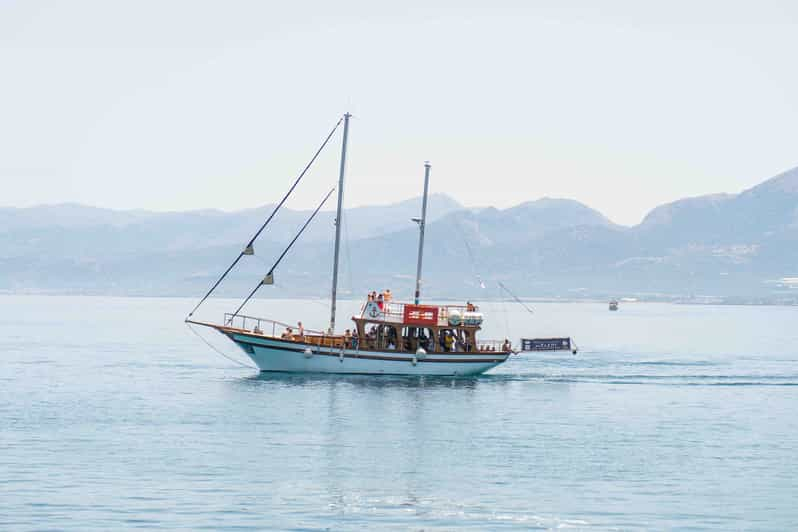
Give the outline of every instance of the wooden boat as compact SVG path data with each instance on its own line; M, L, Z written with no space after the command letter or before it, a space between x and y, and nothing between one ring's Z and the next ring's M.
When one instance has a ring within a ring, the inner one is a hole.
M347 112L342 119L344 124L339 180L332 282L330 325L326 332L315 330L292 330L289 325L275 320L242 315L240 311L261 286L273 284L275 268L330 195L329 193L270 270L234 313L225 314L223 323L219 324L192 319L193 314L242 257L253 254L254 242L286 199L287 195L233 263L189 315L186 323L209 327L221 333L237 344L262 371L451 376L480 374L506 361L512 352L510 343L478 339L484 317L475 305L420 305L421 277L430 165L425 163L424 191L421 218L413 220L419 225L419 245L414 303L393 302L390 298L369 298L362 306L359 314L352 317L353 333L335 333L338 266L341 231L342 204L347 142L350 116ZM322 150L332 135L332 131L316 154ZM304 171L288 193L296 186Z

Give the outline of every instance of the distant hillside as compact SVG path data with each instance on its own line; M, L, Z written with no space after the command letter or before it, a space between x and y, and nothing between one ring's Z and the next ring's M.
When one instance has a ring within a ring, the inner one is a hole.
M779 280L798 276L798 169L793 169L738 194L720 194L684 199L655 208L635 227L616 226L600 213L574 200L545 198L504 209L467 209L445 194L430 197L425 263L425 292L434 296L498 297L495 280L502 280L520 294L553 297L729 298L750 301L798 301L798 290ZM272 206L229 213L212 210L171 213L108 210L76 205L60 205L20 209L0 209L0 290L19 291L176 295L199 294L216 278L267 215ZM420 214L420 198L389 205L353 208L344 213L345 243L342 250L342 290L357 293L389 287L408 296L412 291L418 233L410 219ZM271 295L326 296L329 289L333 212L322 212L278 270L276 286L268 288ZM241 269L223 286L221 294L240 295L248 291L310 213L284 209L256 245L256 257L247 257Z

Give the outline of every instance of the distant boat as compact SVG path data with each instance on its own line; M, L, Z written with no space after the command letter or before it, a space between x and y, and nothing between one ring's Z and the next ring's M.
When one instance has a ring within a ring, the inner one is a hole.
M609 303L609 310L612 311L617 311L619 307L618 301L616 300L611 300Z
M213 328L237 344L262 371L361 374L439 375L443 376L480 374L506 361L513 351L508 341L477 339L484 318L475 305L423 305L419 304L430 164L425 162L424 192L421 217L413 220L419 227L419 246L414 303L393 302L390 294L370 295L358 314L352 317L355 326L344 334L335 332L338 266L341 230L342 203L348 131L350 115L345 113L339 181L332 276L331 309L330 325L326 332L292 327L285 323L269 319L243 315L239 312L260 286L273 284L275 267L330 195L329 193L264 278L235 312L225 315L223 325L189 319L195 311L243 256L254 254L253 243L269 222L270 217L223 275L188 316L185 322Z

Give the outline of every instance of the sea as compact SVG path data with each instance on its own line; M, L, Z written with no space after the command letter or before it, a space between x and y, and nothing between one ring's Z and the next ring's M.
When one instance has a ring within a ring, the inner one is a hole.
M798 307L754 306L707 306L622 302L618 312L609 312L606 303L529 303L530 311L513 302L477 302L486 316L482 338L573 337L579 352L523 353L478 378L447 378L260 374L237 347L212 329L189 329L183 321L194 299L49 296L1 296L0 301L0 530L554 530L798 530ZM244 312L322 329L330 313L324 300L260 300L252 302ZM238 301L210 300L195 317L219 321ZM342 327L359 308L360 301L343 301L337 318Z

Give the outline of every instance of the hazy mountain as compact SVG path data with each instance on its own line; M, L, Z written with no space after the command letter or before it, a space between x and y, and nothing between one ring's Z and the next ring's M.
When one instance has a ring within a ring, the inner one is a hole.
M719 194L685 199L657 207L636 227L617 226L593 209L573 200L544 198L505 209L486 208L466 209L445 194L430 197L424 269L426 294L444 296L492 297L498 295L495 280L501 280L521 294L564 297L637 295L647 297L732 296L773 300L796 298L797 292L779 279L798 276L798 169L793 169L738 194ZM174 213L109 210L70 204L19 209L0 209L0 290L172 295L201 293L225 268L273 207L269 206L235 212L208 210ZM418 228L410 219L420 214L420 198L389 205L352 208L345 213L341 281L343 292L391 287L399 293L411 294L416 260ZM277 286L268 288L269 294L326 296L329 286L334 213L323 211L277 270ZM223 285L222 294L237 295L248 292L311 212L283 209L256 245L256 256L242 260L242 268Z

